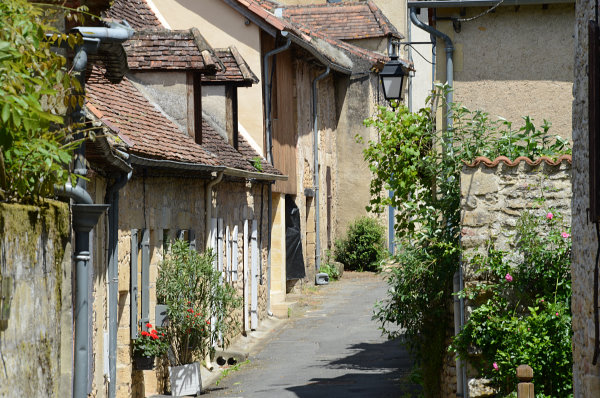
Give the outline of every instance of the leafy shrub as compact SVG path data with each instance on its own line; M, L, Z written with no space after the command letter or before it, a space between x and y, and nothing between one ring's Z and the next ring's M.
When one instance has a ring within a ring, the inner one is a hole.
M339 271L335 264L331 264L331 251L326 249L325 254L325 260L324 264L322 264L319 271L328 275L331 280L339 280L341 276Z
M235 325L230 316L234 309L240 306L240 301L231 285L219 283L220 273L213 266L214 256L211 251L201 254L191 249L186 241L178 240L171 246L171 251L160 265L156 286L158 302L167 305L168 324L166 328L166 332L175 360L171 365L176 366L191 363L197 358L213 351L213 343L221 339L224 347L228 344L227 337L229 332Z
M534 159L542 155L553 157L571 152L567 141L549 134L550 123L545 122L540 132L526 116L524 126L514 132L511 123L503 120L491 121L487 112L471 111L458 104L451 104L453 127L439 132L436 127L435 116L439 107L446 109L445 96L448 86L438 86L438 90L429 99L429 106L413 113L403 104L393 103L394 110L379 106L377 114L364 121L365 125L377 130L377 140L369 141L363 155L373 175L370 186L371 200L367 210L380 214L389 206L396 208L395 230L399 248L396 262L400 265L393 270L389 282L388 297L376 306L374 317L381 322L383 331L391 337L400 337L396 324L405 328L404 342L410 350L419 368L416 373L422 375L425 397L439 396L441 363L446 352L444 333L449 322L447 309L452 299L452 279L460 261L460 171L464 161L471 162L478 156L485 156L493 159L502 155L513 159L519 156L527 156Z
M65 58L50 50L50 41L46 40L46 33L53 33L56 40L68 42L72 47L76 41L75 36L62 35L48 23L49 12L24 0L3 0L0 4L0 200L11 201L34 201L40 196L47 196L52 193L54 184L64 184L69 177L68 165L77 142L72 141L70 127L61 127L64 122L63 116L69 103L74 106L77 101L83 102L83 98L72 95L80 88L79 82L65 71Z
M517 384L515 370L518 365L527 364L533 368L535 391L551 396L565 397L572 393L571 313L570 308L571 287L570 268L571 238L559 215L550 212L541 216L528 212L521 217L517 228L516 245L519 260L515 262L514 257L490 247L487 256L477 256L472 261L484 281L460 293L472 300L480 300L484 303L474 309L460 334L455 339L452 347L462 357L470 361L483 376L492 380L495 386L504 394L514 391ZM468 355L474 349L482 354L475 356Z
M380 262L386 257L387 253L385 246L385 229L375 219L366 217L361 217L349 226L348 230L345 237L335 242L335 260L344 264L345 269L361 271L378 271Z

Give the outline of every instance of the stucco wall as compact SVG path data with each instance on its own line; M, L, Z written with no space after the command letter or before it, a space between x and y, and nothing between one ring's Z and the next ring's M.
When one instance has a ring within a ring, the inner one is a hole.
M600 397L600 366L592 365L594 349L594 303L593 299L594 277L594 261L598 243L595 236L594 225L588 221L589 196L588 103L588 49L588 21L594 18L594 2L580 0L576 1L576 36L575 69L573 113L573 213L572 234L573 238L572 255L572 287L573 341L573 359L574 397Z
M498 7L494 12L469 22L462 22L460 32L456 33L450 21L437 21L437 29L447 34L455 44L454 64L455 100L472 109L482 109L494 117L501 116L513 122L514 126L521 126L521 116L530 115L539 127L545 118L554 124L551 131L565 138L571 138L571 118L573 55L574 42L573 37L574 5L553 5L543 6ZM446 63L443 42L438 39L437 80L443 82L447 80L445 72ZM459 9L438 9L438 17L460 17ZM468 7L464 18L469 18L483 12L485 8ZM429 86L421 89L428 90Z
M260 37L260 29L252 23L245 24L247 19L221 0L152 0L156 7L173 29L188 29L195 26L213 48L224 48L234 44L252 71L260 78L261 74ZM239 107L239 122L249 133L259 146L263 148L263 116L262 111L256 111L262 108L262 84L256 84L251 87L238 89Z
M135 371L132 365L130 339L130 281L131 229L150 229L150 282L149 291L150 303L149 320L154 325L156 300L155 284L158 276L158 265L163 259L163 230L169 230L169 236L174 237L177 230L192 229L195 233L197 249L203 250L205 243L205 180L188 178L162 177L146 177L135 175L120 192L118 251L119 271L118 290L117 379L117 397L142 397L164 392L167 367L159 366L153 371ZM223 232L228 225L232 234L234 224L238 226L238 282L232 282L239 295L243 296L243 219L262 221L262 229L259 225L260 275L258 293L258 309L259 319L266 317L267 283L267 188L262 184L223 181L214 188L212 218L223 218ZM105 275L107 260L103 247L106 237L104 233L98 240L97 276L94 287L94 331L93 342L95 361L93 396L104 396L106 389L104 382L104 361L102 341L108 325L106 297L107 288ZM96 177L88 186L93 197L103 196L106 184L102 178ZM237 310L236 317L243 328L242 310ZM140 299L138 295L138 319L140 308ZM99 230L106 231L105 223ZM138 281L141 270L138 266Z
M571 215L571 165L566 160L557 165L548 165L545 161L536 166L530 166L524 160L514 167L501 162L496 167L489 167L482 163L474 167L464 166L461 175L461 242L463 249L463 264L464 284L468 285L479 279L479 275L468 263L468 259L476 253L485 255L488 247L488 241L492 238L496 249L510 252L514 250L516 227L520 216L526 211L531 210L543 217L549 210L560 213L564 217L565 225L570 225ZM456 378L455 364L453 355L448 355L445 359L445 367L442 374L445 397L455 396ZM473 387L479 384L472 382L477 375L471 371L467 375L470 387L469 397L489 396L480 394L484 391ZM472 310L472 304L467 300L465 313L469 314Z
M0 204L0 290L0 307L6 308L0 321L1 356L0 367L0 397L63 397L72 395L72 296L71 291L72 275L69 210L66 203L48 201L39 206L29 206Z

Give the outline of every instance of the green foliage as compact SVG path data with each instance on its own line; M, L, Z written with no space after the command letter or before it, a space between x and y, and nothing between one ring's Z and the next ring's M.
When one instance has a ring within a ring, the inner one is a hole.
M530 118L525 117L525 126L514 132L510 123L503 120L491 121L488 114L479 111L473 112L458 104L451 104L453 127L438 131L434 117L438 106L446 109L445 98L448 88L441 85L429 100L430 107L411 113L405 105L394 103L391 108L379 107L376 115L366 120L364 125L375 128L379 139L369 141L364 156L373 175L370 186L371 200L368 210L381 214L390 205L396 208L396 236L399 249L395 260L399 266L392 270L389 280L390 289L387 298L376 306L374 318L380 320L383 330L391 337L399 337L396 324L404 328L405 342L416 361L423 379L425 396L439 395L440 371L445 349L446 329L439 326L448 324L447 308L452 299L452 278L457 269L460 259L459 233L460 229L460 171L464 162L472 162L476 156L507 156L513 159L519 156L527 156L533 159L542 155L553 157L570 151L568 143L558 137L548 135L549 123L545 122L541 131L535 128ZM395 193L390 197L386 192L391 190Z
M502 393L507 394L516 388L515 368L522 363L533 367L535 391L550 396L568 397L572 392L571 314L570 307L571 288L570 265L571 241L569 232L560 216L552 212L542 215L526 212L518 223L515 247L517 256L489 248L487 255L474 257L472 261L483 281L461 292L463 296L483 303L473 310L464 328L454 341L452 348L474 365L480 374L492 380L494 384ZM468 354L475 351L481 354L473 356Z
M367 217L361 217L349 226L345 238L335 241L335 248L334 252L335 260L344 264L345 269L361 271L378 271L381 261L387 256L387 252L385 248L385 230L375 219Z
M262 158L258 156L257 156L253 158L251 164L252 162L253 167L260 172L263 172Z
M173 366L191 363L200 355L204 356L213 350L212 343L221 339L224 348L228 343L227 337L231 329L236 326L230 315L241 303L232 286L220 282L221 274L213 267L214 255L210 252L201 254L191 249L186 241L178 240L171 247L171 251L160 265L156 285L158 302L167 305L168 324L166 332L174 357Z
M34 201L40 196L47 196L52 193L54 184L64 184L69 177L68 166L77 143L72 141L70 128L60 127L64 122L63 115L69 105L74 106L77 101L83 102L83 98L73 95L80 87L78 81L65 72L65 58L50 50L50 41L46 40L45 33L52 33L54 40L75 45L77 40L75 36L60 34L48 21L50 13L24 0L4 0L0 5L0 200L13 201Z
M153 329L152 324L148 323L146 325L147 331L140 328L138 332L138 338L134 339L132 343L133 351L134 356L160 356L166 353L169 347L169 342L163 330L159 329Z
M339 271L337 267L333 264L331 262L331 251L326 249L325 254L325 260L324 264L321 265L319 272L320 272L328 274L329 278L332 280L339 280L341 276Z

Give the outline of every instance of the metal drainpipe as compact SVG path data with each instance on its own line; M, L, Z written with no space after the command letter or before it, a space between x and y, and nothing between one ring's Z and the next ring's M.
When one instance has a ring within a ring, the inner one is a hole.
M265 127L267 151L266 149L267 161L274 166L272 150L271 113L271 82L269 78L269 66L268 62L270 57L286 50L291 46L291 40L288 36L286 43L282 46L274 49L265 54L263 60L264 85L265 117L266 126ZM268 243L267 264L267 314L272 317L270 292L271 290L271 236L272 200L272 185L269 185L268 196L268 218L267 239ZM283 30L281 33L284 37L289 34Z
M317 82L326 77L330 72L330 68L328 65L325 72L315 78L312 83L313 97L313 141L314 173L315 195L315 230L316 234L315 241L316 245L315 250L316 253L315 258L315 267L317 274L320 268L320 220L319 218L320 214L319 207L320 203L319 198L319 153L318 155L319 148L318 119L318 107Z
M108 265L109 291L109 392L108 397L112 398L116 396L116 355L117 345L118 287L118 230L119 202L119 190L125 186L132 176L132 170L127 174L122 174L106 191L105 201L110 205L109 209L108 228L109 232L108 243L109 248Z
M89 354L88 333L88 316L89 312L88 299L89 292L88 283L90 253L89 242L89 233L97 223L98 219L106 210L108 206L104 205L95 205L85 197L85 204L73 204L73 218L72 222L75 235L76 283L76 293L74 310L75 316L74 366L73 389L73 397L78 398L88 397L88 358ZM83 46L78 49L73 62L73 68L74 74L81 84L82 96L84 88L87 63L87 48ZM84 176L88 173L85 162L85 143L83 142L76 151L74 173ZM78 101L72 116L73 122L80 124L85 121L85 115ZM75 190L81 192L86 190L86 182L84 178L78 178ZM82 138L83 134L78 132L76 138Z
M205 251L210 247L211 241L210 233L211 229L212 209L212 191L213 187L220 183L223 177L224 171L220 171L215 178L207 183L205 190ZM210 370L214 370L214 366L211 361L210 354L208 352L205 358L206 368Z
M86 180L78 177L75 188L67 184L63 187L55 186L56 195L72 198L76 203L72 207L72 226L75 233L75 242L76 278L74 312L75 317L73 381L73 398L85 398L88 394L88 376L89 370L88 361L89 353L88 334L89 294L88 283L90 252L89 232L95 227L99 218L109 206L101 204L94 204L89 194L86 190ZM120 25L115 25L108 28L86 27L77 27L72 30L81 34L84 38L84 44L78 47L73 62L73 75L78 79L81 89L80 95L84 96L85 78L88 60L88 51L96 52L102 40L109 42L122 42L130 38L133 34L133 30ZM85 155L85 141L75 150L74 172L84 177L87 173ZM78 101L71 116L74 123L82 125L85 121L85 115ZM79 132L74 138L78 139L83 138L83 133Z
M446 95L446 128L451 129L453 124L452 121L452 113L451 106L453 99L453 53L454 49L452 41L447 35L420 21L417 16L415 7L410 7L410 19L416 26L437 37L443 40L445 44L446 58L446 67L447 83L450 89ZM464 324L464 299L458 299L454 296L454 331L455 335L459 333ZM456 365L460 372L460 378L457 374L457 396L462 397L468 397L466 377L466 369L457 355L456 360ZM456 293L461 290L464 284L462 269L462 262L453 278L453 292ZM449 142L444 150L448 151L449 156L453 156L451 142Z

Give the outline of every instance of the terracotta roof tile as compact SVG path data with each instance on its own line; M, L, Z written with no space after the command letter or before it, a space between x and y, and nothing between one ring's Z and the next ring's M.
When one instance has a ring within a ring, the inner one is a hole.
M519 165L522 161L531 166L536 166L544 162L551 166L556 166L565 161L570 164L572 163L572 155L561 155L555 160L545 156L532 160L530 158L523 156L518 157L512 162L507 156L499 156L493 161L486 157L480 156L481 157L476 157L472 163L463 162L466 167L476 167L482 164L487 167L495 167L501 162L511 167Z
M229 48L223 49L215 49L215 54L222 62L225 67L226 68L211 76L202 75L202 82L223 83L235 83L241 86L249 86L258 83L259 81L255 74L250 69L235 47L231 46Z
M322 33L334 39L345 40L392 36L401 38L402 36L383 14L379 8L371 0L367 2L343 2L304 6L291 6L284 9L283 17L295 23L301 24L311 29Z
M194 140L182 131L143 96L127 78L117 84L112 84L104 78L100 69L95 66L86 85L87 109L128 143L130 152L141 157L195 163L210 166L224 166L251 172L259 171L252 166L252 160L259 155L243 137L239 137L239 150L234 149L203 119L202 145L196 144ZM278 175L283 174L262 159L263 172Z
M200 34L196 28L176 31L163 29L155 30L144 30L136 32L133 38L122 44L128 56L128 62L130 70L198 70L214 74L219 66L213 51Z
M115 0L110 9L103 13L103 17L115 19L120 21L125 19L135 30L144 29L149 29L164 28L145 0Z
M162 159L202 164L212 166L217 166L218 162L215 156L196 144L193 139L184 133L149 102L133 85L126 77L120 84L110 84L102 75L99 68L95 68L86 85L86 92L87 102L93 105L87 109L93 112L103 121L118 129L119 134L124 136L133 143L130 152L139 156L157 159Z

